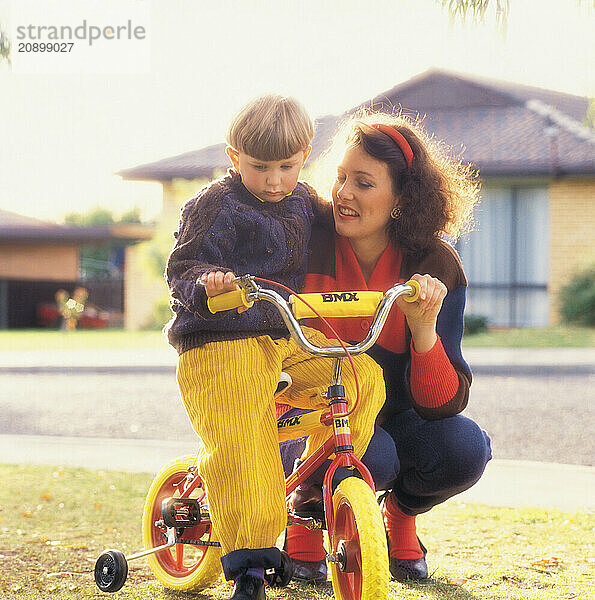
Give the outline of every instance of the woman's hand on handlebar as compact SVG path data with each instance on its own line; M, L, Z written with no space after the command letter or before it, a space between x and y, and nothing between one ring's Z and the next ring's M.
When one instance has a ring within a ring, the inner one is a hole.
M239 289L238 285L233 281L236 279L236 275L232 272L212 271L201 276L200 280L204 284L206 293L209 298L226 292L237 290ZM248 309L242 306L237 309L239 314Z
M427 274L423 275L415 274L411 278L420 284L420 295L418 301L411 303L405 302L402 298L398 298L396 302L406 317L408 326L411 331L415 352L422 353L429 351L433 346L436 340L436 320L447 292L446 286L438 279Z

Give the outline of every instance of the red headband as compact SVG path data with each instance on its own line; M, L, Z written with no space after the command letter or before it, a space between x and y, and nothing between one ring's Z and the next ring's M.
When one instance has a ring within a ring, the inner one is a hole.
M371 126L392 138L401 150L406 160L408 167L411 168L413 156L413 152L405 137L391 126L384 124L372 124Z

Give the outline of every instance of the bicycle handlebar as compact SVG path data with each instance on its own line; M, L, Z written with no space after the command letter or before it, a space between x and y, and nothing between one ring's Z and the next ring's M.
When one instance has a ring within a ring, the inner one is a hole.
M374 316L367 335L360 343L353 346L346 346L346 350L353 356L366 352L378 339L393 304L398 297L406 295L405 301L413 302L418 299L420 290L419 283L413 279L405 283L395 285L384 294L380 292L339 292L308 294L301 295L323 316ZM252 276L246 275L235 279L240 289L213 296L208 299L209 310L214 313L244 306L248 308L256 301L268 301L276 307L295 341L303 350L317 356L332 358L345 355L345 349L341 347L320 348L310 343L305 336L297 319L316 316L312 310L293 296L287 301L275 291L259 287ZM304 306L305 310L300 307L294 316L292 306L295 310L298 303Z

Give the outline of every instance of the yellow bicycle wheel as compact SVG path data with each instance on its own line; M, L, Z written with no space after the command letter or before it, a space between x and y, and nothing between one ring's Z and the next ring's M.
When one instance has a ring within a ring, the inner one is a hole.
M170 548L148 556L148 561L153 574L166 588L181 591L201 590L213 584L222 572L220 559L221 551L220 547L206 545L176 544ZM189 466L197 466L197 456L185 456L174 460L160 471L154 479L147 495L142 518L142 534L145 549L150 549L166 543L162 529L154 524L161 519L163 499L180 496L180 490L187 475ZM213 541L212 524L203 522L193 527L184 528L183 535L185 539L207 542ZM208 503L203 488L197 488L189 497L199 500L201 506Z
M331 550L336 559L330 566L333 589L337 600L380 600L388 598L389 570L386 537L381 515L373 492L365 482L355 477L349 477L340 483L333 495L334 522L333 526L334 540Z

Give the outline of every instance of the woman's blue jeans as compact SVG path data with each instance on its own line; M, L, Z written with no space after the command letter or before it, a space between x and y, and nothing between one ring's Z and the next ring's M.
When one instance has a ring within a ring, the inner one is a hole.
M362 460L371 473L378 490L392 490L402 511L411 515L423 513L453 496L469 488L479 480L491 455L490 438L474 421L461 415L434 421L425 421L413 408L391 417L380 426L376 426L374 434ZM304 447L304 440L295 440L281 444L281 454L286 474L292 471L295 459L299 457ZM314 475L314 483L322 482L322 471ZM282 417L289 417L297 409L292 409Z
M422 513L469 488L480 479L487 463L492 457L489 436L473 421L462 414L439 420L427 421L411 409L390 418L383 424L383 428L394 442L397 457L396 478L386 488L392 490L402 511L413 516ZM379 457L375 453L372 461L377 461Z

